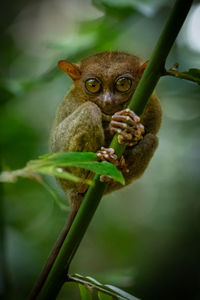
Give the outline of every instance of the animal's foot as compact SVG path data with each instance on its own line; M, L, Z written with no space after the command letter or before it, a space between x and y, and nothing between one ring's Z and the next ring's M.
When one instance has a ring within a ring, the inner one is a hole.
M109 162L113 164L122 172L128 172L129 170L127 169L124 157L122 156L120 160L118 160L117 156L114 152L114 149L112 148L107 148L101 147L101 149L96 153L99 160L101 161L105 161ZM112 182L113 180L111 177L102 175L100 177L100 181L103 182Z

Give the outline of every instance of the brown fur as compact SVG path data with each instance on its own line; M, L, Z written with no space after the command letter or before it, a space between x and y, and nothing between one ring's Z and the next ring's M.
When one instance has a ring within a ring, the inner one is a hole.
M101 146L108 147L113 136L109 132L108 128L111 117L114 113L125 108L130 100L141 76L141 71L140 67L144 64L138 57L122 52L115 52L108 51L85 58L76 65L75 70L76 78L74 79L73 64L67 62L60 64L63 68L74 80L74 85L70 92L66 96L60 105L56 117L56 123L51 136L51 146L53 152L62 151L89 151L96 152ZM156 96L152 95L141 117L141 122L145 128L145 136L138 144L132 147L127 147L125 151L124 156L130 172L124 174L127 184L142 175L148 164L157 146L158 142L156 135L159 129L161 121L161 109L160 104ZM67 194L73 208L77 209L79 206L87 189L86 185L76 183L65 180L59 179L61 186ZM131 88L128 92L124 93L115 92L114 83L116 78L127 74L133 81ZM102 84L102 88L101 92L94 94L89 93L85 88L85 79L96 77ZM90 172L77 168L69 169L75 174L83 178L91 176ZM113 182L109 187L107 192L123 187L118 183ZM111 100L106 102L104 97L107 92ZM78 69L80 73L80 77L78 74Z

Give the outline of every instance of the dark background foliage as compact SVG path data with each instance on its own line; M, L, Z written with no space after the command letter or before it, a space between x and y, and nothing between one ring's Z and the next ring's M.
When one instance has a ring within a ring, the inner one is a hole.
M200 250L199 157L200 103L199 98L200 90L198 85L174 78L162 78L156 89L163 108L163 123L159 134L160 144L156 153L143 177L131 185L104 198L75 257L70 271L92 276L101 282L113 284L126 290L143 299L189 299L199 299L200 260L199 256ZM5 1L0 20L1 40L0 70L1 74L0 93L1 162L4 170L22 168L28 160L49 152L48 139L57 106L71 85L71 80L57 69L57 61L65 58L73 62L78 61L81 57L105 50L122 50L139 56L145 60L149 59L150 55L171 7L174 1L158 0L135 1L127 0L96 0L92 3L88 0L66 1L62 0L22 1ZM1 294L6 287L7 293L6 299L24 299L30 290L40 271L66 219L66 212L60 210L49 193L36 183L24 179L15 184L5 184L1 194ZM191 67L200 68L200 40L199 31L200 7L196 1L166 63L168 67L179 61L181 71ZM62 290L58 299L79 299L79 292L74 284L67 284ZM65 198L53 179L48 179L57 190Z

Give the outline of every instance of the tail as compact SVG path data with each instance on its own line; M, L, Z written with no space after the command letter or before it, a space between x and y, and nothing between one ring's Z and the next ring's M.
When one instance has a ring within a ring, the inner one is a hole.
M73 209L70 215L66 225L57 240L51 252L43 269L39 276L39 277L29 296L29 300L35 300L40 292L42 287L48 276L49 272L50 272L53 265L65 239L69 231L77 213L78 209Z

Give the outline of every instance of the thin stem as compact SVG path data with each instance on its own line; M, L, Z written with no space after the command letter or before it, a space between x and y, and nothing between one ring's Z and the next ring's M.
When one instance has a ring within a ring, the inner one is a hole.
M164 74L165 75L167 75L175 77L181 79L183 79L194 82L198 84L200 84L200 78L197 78L187 72L179 72L178 70L174 70L170 69L171 70L166 70Z
M56 258L65 239L65 238L69 231L75 216L77 212L75 209L73 212L72 210L69 220L67 221L67 225L65 225L64 229L59 236L53 249L50 254L44 267L35 285L30 294L29 299L30 300L35 300L42 287L49 273Z
M61 248L57 258L45 283L43 288L40 293L38 299L55 299L67 276L68 268L75 253L93 216L102 197L105 189L108 183L103 183L99 181L99 175L95 175L94 179L95 187L91 189L89 188L84 200L79 209L76 217ZM49 289L52 291L49 293Z
M67 275L68 269L71 262L84 235L108 184L99 182L99 176L94 176L94 186L89 188L84 200L78 212L70 230L62 246L55 262L43 287L39 295L38 299L55 299L59 292L64 282ZM152 93L160 77L163 72L165 61L170 50L185 19L192 4L192 0L177 0L172 10L168 20L160 37L146 69L141 79L128 108L135 111L139 115L142 113L148 100ZM110 146L114 148L119 158L123 153L125 149L124 145L119 145L117 141L117 136L115 136Z

